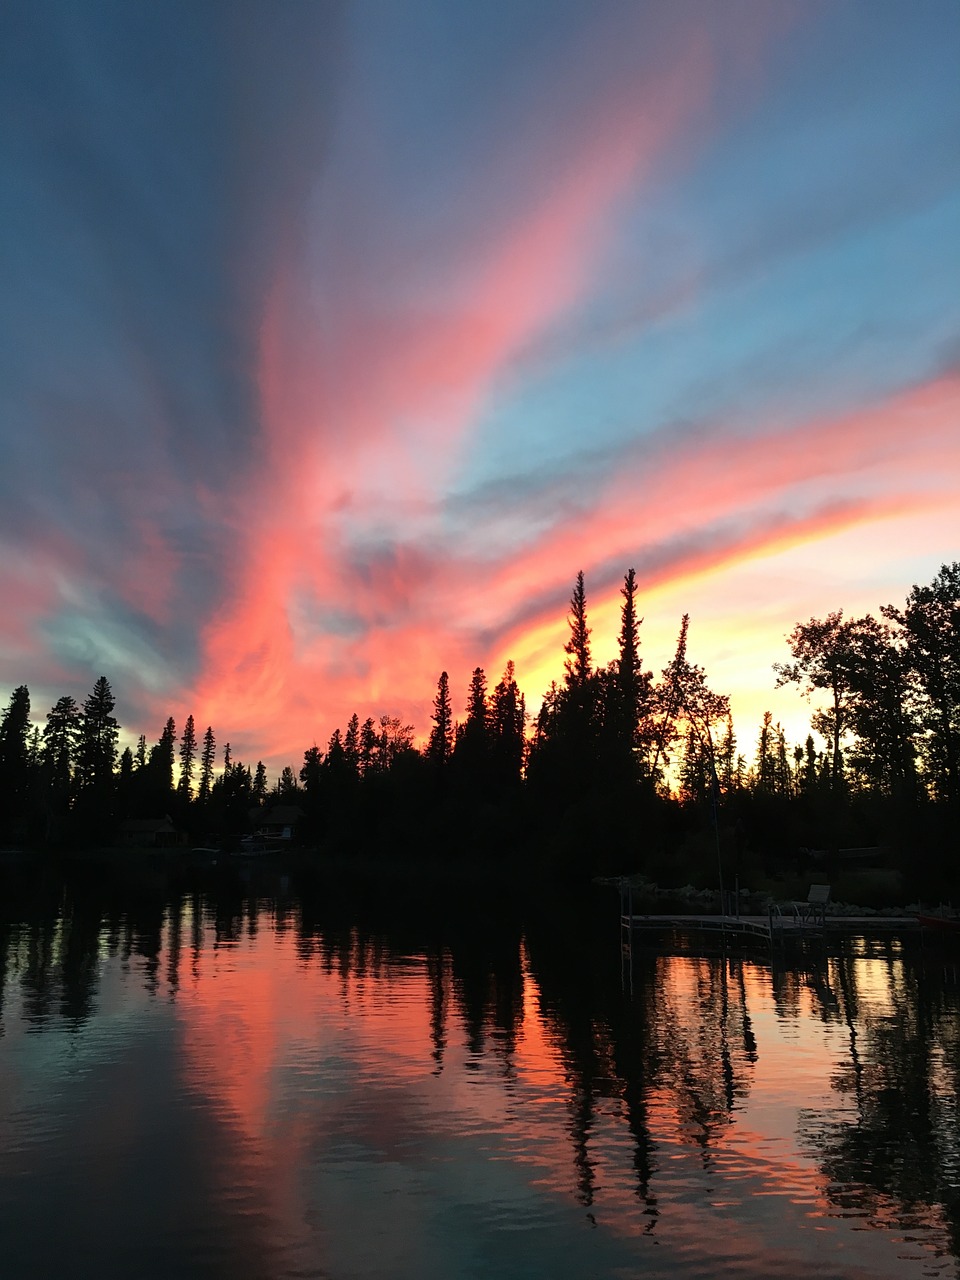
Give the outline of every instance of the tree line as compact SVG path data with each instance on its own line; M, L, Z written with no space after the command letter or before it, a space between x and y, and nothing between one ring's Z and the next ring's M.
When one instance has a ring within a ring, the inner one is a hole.
M536 716L529 717L512 661L493 687L480 666L470 675L462 718L455 717L448 673L439 674L426 744L418 750L413 726L392 715L352 717L325 744L306 747L300 769L288 765L271 787L263 761L248 767L188 716L180 731L169 717L156 741L120 751L113 691L102 675L81 705L69 694L58 699L41 726L32 722L29 689L16 687L0 720L0 785L3 837L43 844L107 841L124 819L166 816L196 839L229 841L250 830L277 804L297 806L301 842L346 850L420 847L452 856L487 856L494 850L524 853L529 863L575 873L635 870L706 872L711 848L745 871L772 873L796 849L885 844L907 851L921 844L930 867L941 871L960 813L960 563L944 565L929 585L914 586L902 607L883 606L878 616L845 617L841 609L797 625L787 638L788 658L773 667L776 685L795 684L817 704L804 742L790 744L767 712L752 744L740 750L727 697L710 689L705 670L688 656L689 617L683 617L671 662L656 676L641 661L637 577L631 568L624 577L616 657L604 667L593 661L584 574L578 572L570 599L563 674L545 693Z

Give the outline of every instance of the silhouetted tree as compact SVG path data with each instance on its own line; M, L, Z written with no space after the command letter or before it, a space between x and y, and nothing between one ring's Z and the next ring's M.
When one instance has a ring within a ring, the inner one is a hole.
M69 805L72 792L73 777L81 732L81 712L74 698L68 694L58 699L46 718L46 725L43 731L42 763L48 797L56 811L65 812Z
M154 793L159 803L164 804L174 786L174 770L177 736L173 717L169 717L158 741L151 749L149 763Z
M101 837L106 834L111 819L114 794L114 769L116 761L119 726L113 714L115 700L109 682L102 675L95 683L93 690L83 704L80 741L77 756L77 773L79 781L79 810L88 836Z
M354 712L348 721L343 743L345 764L352 777L359 777L360 771L360 727L358 715Z
M591 632L587 622L584 575L581 569L577 575L573 593L570 602L570 613L567 618L571 634L563 649L568 656L565 662L565 681L568 689L583 688L589 680L591 673L591 655L589 639Z
M267 775L266 768L263 761L259 760L257 764L252 783L252 798L257 806L261 806L265 803L268 790Z
M500 787L513 788L519 786L522 776L524 757L526 712L524 698L515 679L515 668L512 660L507 663L503 676L493 691L490 712L492 769L495 781Z
M359 747L359 765L361 776L365 776L376 768L378 752L379 740L374 719L368 716L363 723L360 730Z
M289 803L295 799L299 790L296 776L292 767L288 765L283 767L278 784L277 793L280 800Z
M634 780L643 769L643 760L652 736L652 727L649 722L649 708L652 674L643 671L639 651L639 626L642 620L637 618L636 603L637 586L635 572L632 567L625 576L622 590L621 625L618 642L619 652L615 670L613 716L612 727L619 754L623 755L629 764L629 777Z
M178 791L189 800L192 793L192 778L197 746L194 718L191 713L186 719L179 749L180 769L180 775L178 783Z
M487 686L485 672L478 666L473 671L468 689L465 721L457 727L453 756L458 776L466 790L475 797L485 794L490 787L491 744L490 710L487 703Z
M759 733L756 757L755 774L755 784L757 789L768 794L773 794L776 789L775 782L776 769L775 746L775 739L771 711L764 711Z
M16 831L25 820L27 800L30 790L31 775L28 744L30 729L30 697L27 685L20 685L14 691L0 721L0 778L6 794L7 818Z
M120 756L117 783L117 801L118 815L122 818L129 817L136 807L136 785L133 754L130 748L126 747Z
M321 787L323 755L318 746L315 744L304 752L304 762L300 770L300 779L307 797L311 800L315 800L319 796Z
M453 725L448 673L444 670L439 678L433 706L432 726L427 748L427 756L436 768L443 770L449 762L453 744Z
M915 710L916 690L909 657L901 636L895 635L888 626L867 615L853 624L850 636L851 659L850 674L851 700L849 722L856 739L850 755L863 787L877 794L892 796L907 802L915 801L917 788L915 739L918 733Z
M211 726L208 726L205 732L200 757L200 773L198 789L198 799L202 805L206 803L209 798L214 779L216 743L214 733Z
M851 697L851 672L855 662L851 641L855 627L851 621L844 621L842 610L828 614L825 619L811 618L807 624L797 624L788 639L794 663L774 663L778 688L788 683L800 684L807 698L817 691L829 692L830 706L813 714L812 727L831 743L832 784L835 791L840 788L843 770L842 742L850 727Z
M338 727L330 737L328 741L324 767L329 775L339 783L343 781L348 772L342 732Z
M726 726L724 733L718 744L716 752L718 778L722 792L726 797L738 789L737 764L737 741L734 729L732 715L728 714Z
M916 677L921 694L920 715L924 733L922 745L927 771L934 793L955 807L960 805L960 562L943 565L931 584L912 587L903 610L886 605L881 612L903 629L907 660Z
M116 760L119 726L112 713L115 707L115 700L107 677L101 676L95 683L93 690L83 704L78 761L78 768L83 788L109 792Z

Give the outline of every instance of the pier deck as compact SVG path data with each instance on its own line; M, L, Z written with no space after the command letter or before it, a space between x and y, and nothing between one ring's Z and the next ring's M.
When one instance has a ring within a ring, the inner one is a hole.
M921 926L916 916L862 916L830 915L814 920L786 912L781 915L723 915L679 914L659 915L621 914L621 928L630 933L659 931L696 932L727 935L770 942L791 937L800 939L820 936L879 931L915 931Z

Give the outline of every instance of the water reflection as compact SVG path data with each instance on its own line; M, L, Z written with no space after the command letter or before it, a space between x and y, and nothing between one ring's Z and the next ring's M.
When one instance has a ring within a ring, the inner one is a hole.
M538 1275L793 1276L814 1266L824 1276L956 1275L958 1254L960 987L955 959L891 939L783 961L641 952L634 957L632 994L621 991L614 916L496 909L480 902L397 912L387 896L358 912L350 895L298 894L283 882L260 897L238 882L212 891L111 893L47 883L5 897L0 927L0 1239L6 1277L47 1273L278 1276Z

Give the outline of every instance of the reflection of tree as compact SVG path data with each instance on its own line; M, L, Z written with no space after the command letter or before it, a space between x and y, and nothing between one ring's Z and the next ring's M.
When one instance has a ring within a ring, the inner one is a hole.
M428 1069L443 1070L454 1026L463 1028L470 1069L495 1067L513 1090L524 1014L525 972L536 995L551 1062L560 1068L569 1188L586 1209L598 1200L597 1147L606 1112L615 1108L629 1132L635 1193L652 1226L657 1220L658 1142L680 1143L709 1169L751 1084L758 1051L747 998L755 988L757 967L737 958L635 952L632 996L622 994L613 931L593 932L587 912L561 920L553 910L522 925L517 915L459 902L445 914L426 902L419 915L387 907L359 908L356 896L258 897L229 882L202 894L142 888L134 894L57 884L38 889L16 916L0 914L0 1015L14 980L22 992L23 1020L39 1031L58 1018L80 1028L95 1006L104 956L113 957L151 992L165 982L170 999L177 999L181 963L192 961L199 976L203 949L241 943L263 925L262 947L273 945L269 924L277 920L306 972L338 976L345 1010L365 979L372 993L398 963L417 957L430 1032ZM890 940L865 951L850 946L837 955L808 953L764 970L781 1024L812 1016L834 1030L846 1052L832 1083L846 1106L842 1114L803 1118L802 1132L823 1166L828 1193L846 1210L853 1199L860 1211L947 1222L960 1249L958 1094L960 1055L956 970Z
M12 946L12 929L9 921L4 915L0 913L0 1038L4 1033L3 1013L6 981L10 950Z
M631 996L624 996L613 967L616 961L607 942L610 966L598 965L597 957L605 945L582 926L562 932L531 930L529 942L530 968L540 990L543 1018L559 1048L569 1090L570 1132L578 1198L588 1206L595 1197L593 1146L597 1101L609 1097L618 1099L632 1137L636 1193L653 1228L659 1211L653 1187L657 1168L657 1145L652 1134L653 1116L668 1117L679 1141L699 1149L704 1165L708 1165L737 1104L747 1092L758 1049L748 1009L743 962L737 959L668 956L640 948L634 953Z
M59 972L54 953L54 943L57 932L58 920L54 918L32 921L25 931L26 936L21 945L21 952L25 953L21 971L24 1019L36 1028L42 1027L48 1020L53 1008L59 976Z
M505 1075L510 1079L518 1032L523 1022L523 983L520 954L521 934L518 922L509 919L499 921L482 916L472 921L463 920L448 940L452 979L452 998L465 1027L468 1051L475 1067L486 1049L502 1059Z
M658 1045L658 1068L653 1084L661 1096L669 1099L678 1119L681 1138L700 1147L704 1166L709 1164L723 1131L729 1126L735 1105L748 1091L749 1073L756 1055L745 1000L745 990L735 971L740 962L720 958L658 957L656 987L648 1014L654 1026Z
M828 1191L842 1208L894 1216L905 1224L919 1221L935 1228L943 1216L950 1232L954 1254L960 1249L960 1198L957 1191L960 1144L958 1101L960 1033L955 997L945 998L950 971L924 962L922 954L899 950L892 943L870 958L870 990L862 990L863 962L852 946L830 964L850 1033L850 1066L834 1075L833 1087L852 1102L849 1115L831 1116L807 1115L802 1121L801 1136L815 1148L828 1182Z
M60 1015L76 1027L81 1026L93 1012L100 967L100 954L101 916L98 904L84 896L65 902L60 922L58 967L61 988Z

